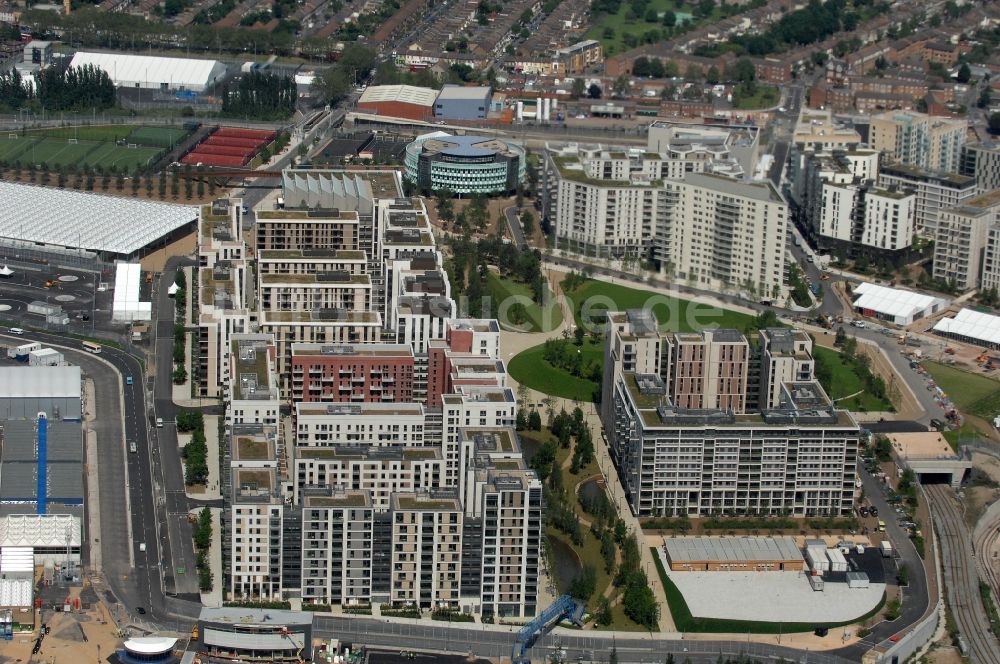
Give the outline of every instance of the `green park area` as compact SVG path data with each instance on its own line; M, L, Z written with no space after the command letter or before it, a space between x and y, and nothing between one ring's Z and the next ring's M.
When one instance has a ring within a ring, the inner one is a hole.
M885 393L885 385L881 380L872 375L866 363L855 358L850 358L838 351L817 345L812 349L816 364L816 375L824 389L839 408L859 412L873 412L890 411L894 408Z
M733 107L740 110L749 110L771 108L777 105L780 99L780 93L777 87L767 85L757 84L748 90L739 86L733 94Z
M640 44L660 40L663 36L663 32L683 23L695 25L705 20L716 20L721 17L720 8L713 3L709 13L703 18L697 18L693 15L696 5L680 7L674 0L651 0L645 1L599 0L591 4L594 16L593 25L585 35L585 39L595 39L601 42L606 56L623 52ZM672 21L666 17L668 11L673 13L673 25L667 25ZM652 38L655 30L656 38Z
M502 277L491 271L486 279L496 306L496 311L503 324L508 324L523 332L548 332L559 327L563 319L562 310L557 301L547 288L548 303L543 306L533 301L532 292L528 286L509 278ZM511 305L505 303L514 297L518 298L517 302Z
M1000 414L1000 381L935 362L924 361L922 365L957 408L967 414L991 420Z
M601 471L597 464L590 430L580 409L571 413L561 412L552 418L550 427L540 427L540 420L535 419L536 428L528 427L519 431L525 458L545 485L546 535L544 547L553 591L572 595L586 604L597 628L630 631L655 629L657 621L656 603L641 567L639 541L635 533L629 533L600 481Z
M561 339L553 339L517 354L509 363L508 370L514 381L546 394L581 401L597 401L603 370L604 341L602 333L607 311L622 311L632 309L648 309L652 311L663 329L682 332L724 327L743 330L754 326L754 316L656 293L570 275L561 283L574 314L576 328L573 334Z

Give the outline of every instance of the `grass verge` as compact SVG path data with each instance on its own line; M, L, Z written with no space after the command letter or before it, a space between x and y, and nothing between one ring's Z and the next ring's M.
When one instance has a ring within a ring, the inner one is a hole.
M532 302L524 306L526 320L519 325L524 327L526 332L548 332L559 327L563 319L562 309L549 290L549 303L544 307L532 301L532 295L530 289L523 284L499 276L490 271L487 278L492 297L498 306L503 306L503 303L513 297L519 297L523 301ZM504 318L511 319L511 310L505 312Z
M830 370L830 378L823 387L831 398L836 401L838 407L859 412L875 412L891 410L892 406L888 400L879 398L866 390L861 378L856 374L852 366L845 362L842 354L837 351L817 345L812 349L817 362L823 362ZM850 398L843 398L857 394Z
M966 413L991 420L1000 412L1000 381L935 362L927 361L921 363L934 380L958 409Z

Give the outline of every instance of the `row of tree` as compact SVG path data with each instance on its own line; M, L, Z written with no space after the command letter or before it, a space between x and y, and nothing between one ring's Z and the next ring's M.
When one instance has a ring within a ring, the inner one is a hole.
M46 110L54 111L77 110L103 110L114 106L116 101L116 93L114 85L106 71L91 64L62 70L55 67L41 70L33 86L22 78L16 69L0 75L0 104L12 109L22 108L34 99Z
M294 81L291 77L270 72L251 71L240 78L235 88L227 88L222 95L222 114L229 117L247 117L260 120L278 120L288 118L294 111L297 98L297 90Z

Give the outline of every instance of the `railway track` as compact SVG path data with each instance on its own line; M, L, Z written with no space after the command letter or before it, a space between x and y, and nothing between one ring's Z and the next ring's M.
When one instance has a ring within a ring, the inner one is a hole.
M942 564L948 601L961 636L968 648L968 657L977 664L1000 664L1000 645L993 633L980 596L979 587L980 580L971 533L965 523L959 503L953 489L944 485L932 485L925 487L933 517L933 521L941 546Z

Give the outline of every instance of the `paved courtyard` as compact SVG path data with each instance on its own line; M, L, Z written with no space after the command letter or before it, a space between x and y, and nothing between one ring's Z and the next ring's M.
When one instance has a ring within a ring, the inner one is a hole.
M697 617L775 622L823 623L851 621L866 614L878 605L885 591L885 584L872 584L866 589L850 589L845 582L827 582L822 592L812 591L804 572L673 572L667 569L667 574L683 595L692 615ZM666 563L661 549L659 554L666 570Z

